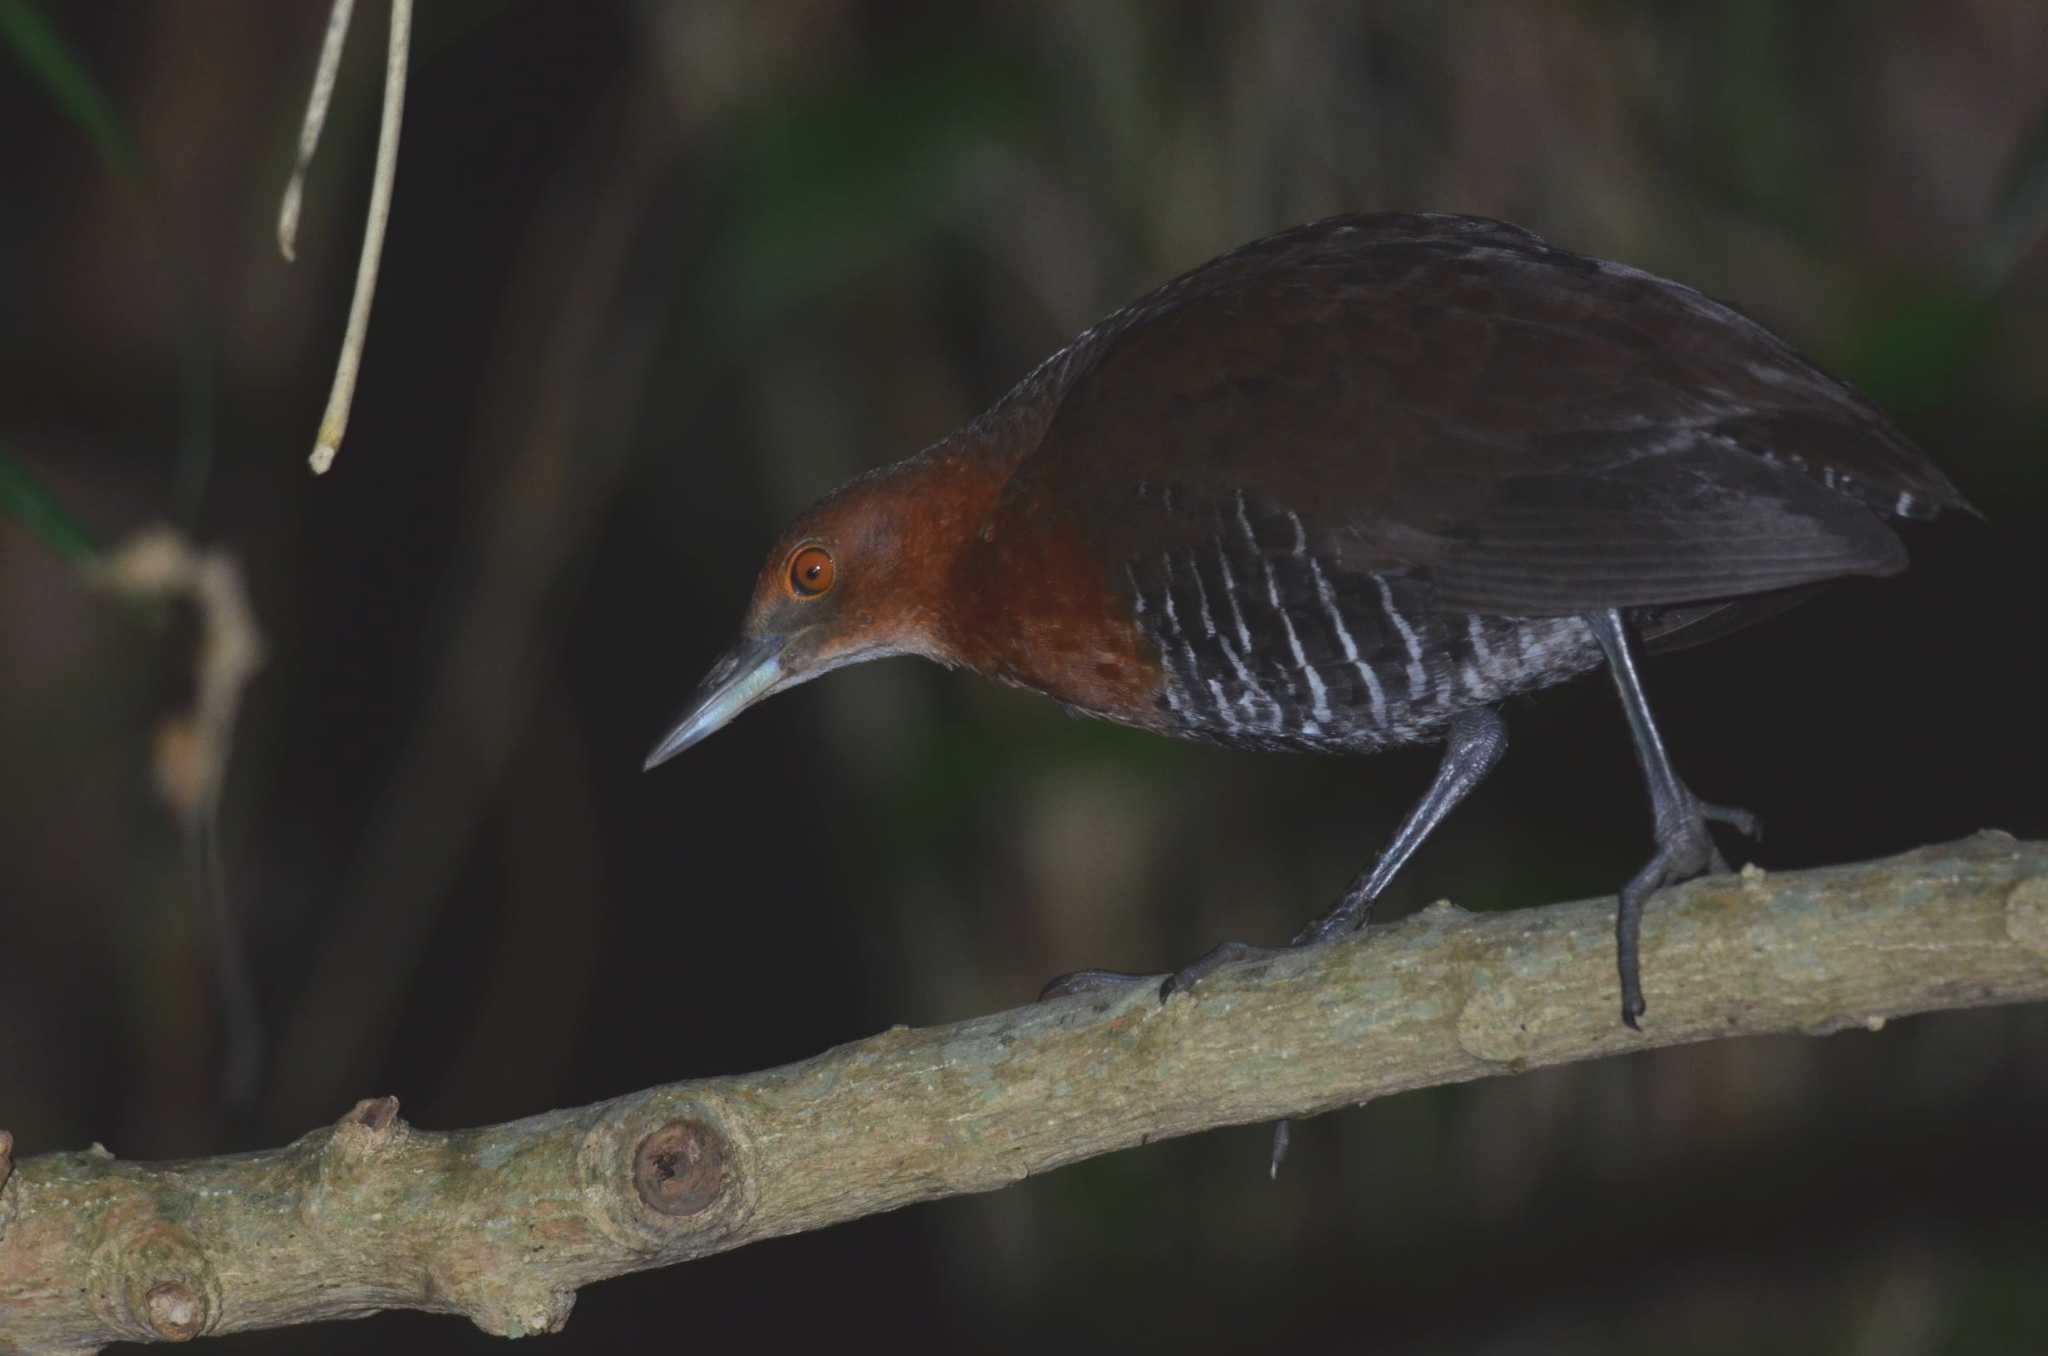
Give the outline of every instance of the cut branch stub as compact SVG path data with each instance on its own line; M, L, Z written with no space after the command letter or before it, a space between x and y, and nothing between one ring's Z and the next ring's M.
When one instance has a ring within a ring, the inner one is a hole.
M382 1161L407 1141L411 1129L398 1115L398 1099L389 1096L362 1100L333 1126L324 1146L316 1151L313 1174L298 1207L301 1217L309 1227L322 1227L326 1216L336 1209L349 1218L361 1211L361 1202L388 1189L388 1179L381 1173Z
M156 1285L147 1292L144 1306L147 1323L156 1335L165 1341L187 1341L199 1336L205 1329L208 1312L205 1302L185 1282L167 1281Z
M345 1120L373 1132L380 1132L388 1128L398 1115L399 1103L395 1096L387 1096L361 1100Z
M12 1150L13 1140L11 1133L0 1129L0 1240L5 1238L12 1212L11 1198L7 1193L6 1189L13 1170Z
M713 1128L698 1120L677 1120L665 1124L643 1138L635 1155L634 1182L641 1201L651 1209L668 1216L695 1215L715 1201L724 1189L725 1149L722 1137Z
M737 1104L706 1084L683 1084L623 1099L606 1108L585 1134L578 1153L578 1169L593 1223L616 1243L651 1259L679 1260L719 1251L725 1239L746 1227L758 1204L759 1171L746 1120Z
M2048 955L2048 879L2035 877L2023 880L2014 886L2007 898L2005 927L2008 936L2018 944L2038 954ZM4 1167L0 1167L0 1178L4 1178ZM4 1152L0 1152L0 1160L4 1160Z
M220 1284L202 1247L186 1230L161 1218L152 1202L139 1194L127 1195L105 1215L103 1239L92 1255L86 1277L95 1312L111 1329L135 1340L188 1341L210 1331L221 1311Z

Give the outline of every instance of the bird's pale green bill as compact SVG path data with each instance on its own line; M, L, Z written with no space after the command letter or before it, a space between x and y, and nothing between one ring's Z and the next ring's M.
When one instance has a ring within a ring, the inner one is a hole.
M648 756L643 766L648 770L672 758L730 722L737 714L771 694L787 677L781 659L788 637L771 636L741 641L712 667L683 716Z

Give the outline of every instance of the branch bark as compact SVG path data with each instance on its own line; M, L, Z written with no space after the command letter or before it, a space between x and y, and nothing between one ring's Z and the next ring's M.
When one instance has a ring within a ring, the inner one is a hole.
M498 1126L443 1134L408 1127L391 1098L364 1101L337 1123L272 1152L155 1165L120 1161L102 1148L9 1161L0 1131L0 1352L73 1352L124 1339L171 1340L408 1308L463 1314L491 1333L513 1336L561 1328L580 1285L944 1196L980 1191L1123 1147L1228 1124L1312 1114L1404 1090L1710 1038L1789 1031L1820 1034L1918 1012L2048 998L2048 846L1992 833L1874 863L1703 880L1661 895L1644 919L1643 956L1650 1011L1640 1036L1614 1020L1611 899L1474 916L1445 903L1333 946L1232 968L1161 1006L1151 986L1078 997L922 1031L899 1027L780 1070L679 1084Z

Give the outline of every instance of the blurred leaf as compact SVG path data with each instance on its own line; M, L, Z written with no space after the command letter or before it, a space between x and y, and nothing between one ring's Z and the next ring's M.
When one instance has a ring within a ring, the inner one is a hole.
M1645 130L1656 143L1656 157L1696 194L1726 210L1802 231L1815 229L1816 191L1822 187L1812 168L1828 159L1823 123L1801 101L1813 98L1796 68L1798 57L1817 38L1805 30L1817 21L1813 14L1761 0L1737 0L1729 4L1673 8L1660 27L1669 46L1673 77L1652 91Z
M867 79L822 93L765 103L728 139L731 151L718 191L723 232L705 276L714 280L711 309L748 333L931 234L957 211L961 195L972 183L978 154L1029 124L1049 85L1019 60L990 50L922 52L879 68Z
M29 0L0 0L0 46L6 46L69 120L88 137L109 169L136 187L143 197L147 219L154 214L136 146L113 102L44 14ZM213 374L204 312L194 299L181 294L179 309L179 437L175 497L178 519L189 527L197 521L213 462ZM183 269L172 269L172 276L184 277ZM153 233L148 240L161 247Z
M1922 284L1900 288L1877 298L1875 312L1859 327L1845 369L1847 374L1883 408L1909 422L1913 416L1953 406L1974 372L1980 370L1986 350L1995 338L1998 315L1996 303L1984 293L1963 287L1937 287Z
M95 78L75 56L49 20L28 0L0 0L0 44L5 44L61 110L91 140L108 165L123 176L135 177L138 161L134 143L113 104Z
M1977 262L1981 286L1990 291L2003 286L2014 266L2048 225L2048 108L2044 110L2025 146L2014 159Z
M7 47L71 122L93 143L103 163L140 193L145 222L155 219L154 199L134 141L112 100L48 19L30 0L0 0L0 46ZM176 518L189 527L197 522L213 463L214 436L212 355L205 311L199 300L181 289L179 296L179 436L175 488ZM188 272L169 260L166 275L183 280ZM165 247L153 231L145 234L149 244L160 250Z
M18 520L34 534L72 562L82 564L95 558L96 548L89 534L63 510L54 496L4 451L0 449L0 510Z

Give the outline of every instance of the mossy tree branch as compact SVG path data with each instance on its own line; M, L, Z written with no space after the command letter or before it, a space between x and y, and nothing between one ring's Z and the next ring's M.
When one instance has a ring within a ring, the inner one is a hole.
M1126 1146L1218 1126L1311 1114L1399 1091L1708 1038L1790 1031L1821 1033L1923 1011L2048 998L2048 846L1989 834L1887 860L1806 872L1708 879L1662 895L1644 920L1644 972L1651 1011L1639 1036L1615 1020L1610 899L1474 916L1444 904L1332 947L1229 969L1162 1006L1151 986L1068 999L923 1031L898 1028L779 1070L675 1085L489 1128L443 1134L409 1128L391 1098L365 1101L334 1125L273 1152L175 1163L129 1163L92 1149L9 1161L0 1140L0 1352L70 1352L122 1339L175 1339L408 1308L465 1314L489 1332L513 1335L560 1328L581 1285L927 1200L987 1189Z

